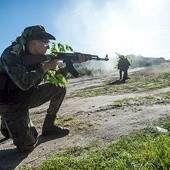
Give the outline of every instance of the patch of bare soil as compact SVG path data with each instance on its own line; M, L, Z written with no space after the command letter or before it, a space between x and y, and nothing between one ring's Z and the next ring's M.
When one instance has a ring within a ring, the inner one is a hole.
M145 97L146 96L159 94L170 91L170 87L166 87L161 89L143 92L139 92L119 94L115 95L110 94L93 97L82 98L78 97L65 99L58 114L60 116L66 116L71 115L74 117L71 125L70 126L70 135L62 138L53 139L45 138L47 139L41 137L41 128L47 107L48 107L48 103L45 104L38 108L30 110L30 116L32 120L40 134L39 139L39 143L35 150L28 154L24 153L19 153L13 144L11 139L3 141L3 137L0 136L1 141L0 146L0 169L19 169L17 168L23 165L26 165L32 168L43 162L46 159L53 155L57 154L63 151L67 148L78 146L85 146L90 143L96 142L100 143L100 147L104 147L109 143L116 140L125 135L127 135L144 128L149 127L153 125L155 121L162 117L170 116L170 101L155 103L148 103L141 105L131 105L124 107L117 108L109 107L113 102L120 99L129 98L133 98L139 96ZM68 94L77 90L81 90L80 91L86 87L105 84L112 80L116 80L118 76L117 72L113 73L104 75L100 75L89 77L83 77L75 79L70 79L68 83ZM150 67L146 68L133 69L129 70L131 79L127 81L127 85L133 78L133 75L145 73L145 75L150 73L151 74L157 71L156 67Z

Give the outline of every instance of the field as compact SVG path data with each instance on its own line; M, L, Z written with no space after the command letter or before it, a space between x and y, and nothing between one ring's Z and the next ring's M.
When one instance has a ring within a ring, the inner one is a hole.
M44 138L41 135L41 129L48 104L47 103L38 108L30 109L30 116L39 133L39 143L33 152L28 154L18 153L15 147L12 143L12 140L3 140L2 136L0 136L1 141L0 146L0 169L33 169L52 156L59 155L69 151L70 155L74 152L78 158L79 157L86 155L94 151L104 149L113 142L135 133L143 129L148 129L155 128L157 123L160 118L166 118L170 116L170 63L165 63L160 65L133 69L129 69L129 79L124 83L120 83L116 81L118 78L118 71L110 73L100 74L93 76L85 76L75 79L68 79L67 95L63 103L56 119L56 123L60 125L69 127L70 131L69 135L65 137L56 139Z

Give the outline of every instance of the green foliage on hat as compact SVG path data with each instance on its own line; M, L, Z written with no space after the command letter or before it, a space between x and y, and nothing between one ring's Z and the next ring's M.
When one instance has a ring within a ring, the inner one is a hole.
M32 30L25 30L22 34L19 41L20 41L20 44L25 45L26 44L26 40L28 36L29 37L32 33Z
M20 51L25 51L26 38L32 34L32 31L31 30L27 30L23 32L22 32L21 36L16 38L16 42L15 40L16 43L13 47L13 48L12 52L18 55L22 52Z

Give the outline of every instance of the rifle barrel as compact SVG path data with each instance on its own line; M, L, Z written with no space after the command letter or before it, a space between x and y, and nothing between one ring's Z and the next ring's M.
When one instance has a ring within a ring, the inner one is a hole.
M94 57L93 55L92 59L100 60L103 60L108 61L109 59L107 55L106 56L105 58L101 58L97 56Z
M75 59L75 61L78 60L78 56L80 55L84 55L85 56L87 60L93 60L91 59L98 60L103 60L108 61L109 59L108 60L108 56L107 54L105 58L101 58L97 56L99 55L94 55L81 53L77 52L72 53L68 53L56 52L56 53L58 57L58 59L66 59L64 60L70 59L74 61Z

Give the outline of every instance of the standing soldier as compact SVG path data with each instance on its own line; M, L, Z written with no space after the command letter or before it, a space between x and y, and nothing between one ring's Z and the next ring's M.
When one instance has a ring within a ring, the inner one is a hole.
M118 68L119 70L120 80L126 81L124 80L128 79L128 69L130 65L130 63L127 58L123 55L119 55ZM123 80L122 77L122 72L123 74Z

